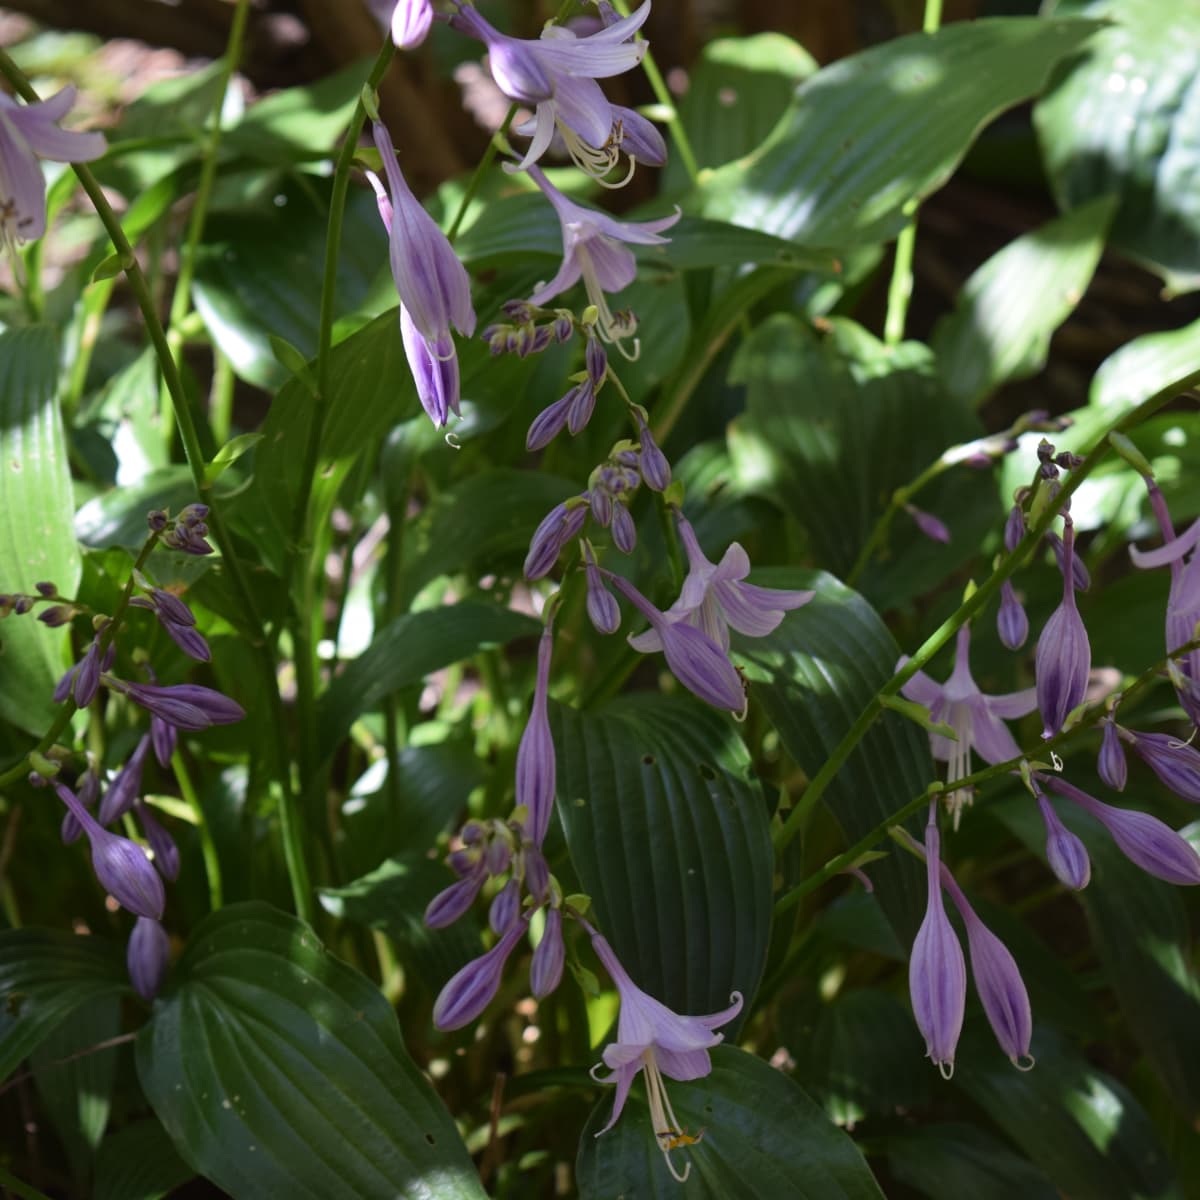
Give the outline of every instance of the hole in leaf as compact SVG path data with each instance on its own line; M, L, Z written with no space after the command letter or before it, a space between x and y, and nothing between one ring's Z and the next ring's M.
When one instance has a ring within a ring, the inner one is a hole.
M426 1132L424 1136L426 1141L430 1146L435 1145L436 1141L435 1137L432 1133Z
M642 764L648 766L652 766L656 764L656 759L654 755L650 753L647 753L642 756Z
M699 764L699 772L703 778L710 781L716 779L716 773L710 765L703 763Z

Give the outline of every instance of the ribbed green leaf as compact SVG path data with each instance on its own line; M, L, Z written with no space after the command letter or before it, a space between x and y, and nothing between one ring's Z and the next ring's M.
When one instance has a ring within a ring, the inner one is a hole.
M0 565L0 591L32 593L37 582L52 581L63 595L73 595L81 574L79 552L72 533L74 507L71 478L56 395L58 348L54 331L46 325L0 332ZM4 657L0 678L0 717L22 730L40 735L55 714L51 693L63 671L67 630L48 628L31 615L8 617L0 627L0 653Z
M1051 335L1081 300L1099 260L1116 203L1112 197L1102 197L1009 243L979 268L962 287L955 312L937 325L933 340L939 371L950 394L976 404L1002 384L1033 375L1046 364Z
M1072 209L1099 196L1117 193L1121 203L1111 231L1114 244L1162 273L1172 288L1187 290L1200 286L1200 204L1195 185L1197 155L1200 151L1200 11L1191 0L1059 0L1055 13L1108 18L1112 21L1089 45L1087 54L1070 63L1034 112L1044 160L1061 208Z
M253 902L225 908L198 926L173 976L173 985L137 1039L137 1064L142 1086L184 1160L238 1200L284 1195L299 1200L358 1200L365 1196L482 1200L484 1194L452 1120L405 1051L394 1012L371 982L328 954L307 924Z
M571 857L584 889L594 900L597 923L639 985L680 1013L707 1013L728 1006L731 991L741 991L749 1007L763 968L770 926L773 861L765 799L752 774L749 756L728 718L689 698L631 694L591 713L555 706L552 719L558 756L558 805Z
M126 1127L106 1138L97 1156L93 1200L162 1200L194 1177L194 1172L180 1158L166 1132L157 1120L150 1118Z
M761 703L788 751L809 775L815 774L878 689L892 676L901 652L880 617L862 597L823 572L778 569L755 572L754 582L771 587L815 590L817 594L809 604L788 614L774 634L759 639L735 638L734 650L750 681L752 701ZM893 713L885 713L872 726L825 792L826 804L851 841L867 832L923 791L937 777L925 733ZM924 871L911 855L891 854L869 866L877 897L904 947L910 946L923 915L926 889Z
M683 1194L690 1200L763 1200L777 1197L792 1200L882 1200L882 1193L856 1146L793 1081L760 1059L731 1046L717 1046L712 1052L712 1073L689 1084L666 1081L672 1105L684 1130L704 1133L698 1144L671 1152L677 1169L692 1166L683 1190L669 1172L655 1139L648 1107L639 1094L632 1096L616 1126L610 1132L595 1136L609 1119L612 1100L602 1098L581 1136L577 1170L581 1200L609 1200L620 1196L640 1200L675 1200Z
M964 1124L935 1124L887 1140L888 1165L896 1179L933 1200L1008 1200L1018 1196L1023 1200L1057 1200L1061 1194L1037 1168L1014 1153L999 1139L973 1126Z
M952 24L933 34L918 33L890 41L825 67L799 87L793 104L762 148L744 160L719 169L704 186L703 209L709 215L811 245L836 246L889 238L903 226L906 203L934 191L948 178L983 126L1005 109L1038 94L1054 61L1078 48L1098 26L1096 22L999 18Z

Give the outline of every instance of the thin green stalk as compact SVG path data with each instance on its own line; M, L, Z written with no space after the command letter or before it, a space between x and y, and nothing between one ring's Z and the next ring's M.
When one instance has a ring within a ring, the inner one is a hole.
M492 136L486 149L470 179L447 233L448 240L452 242L456 239L463 220L487 170L493 162L518 110L516 103L510 105L503 121L497 132Z
M1025 536L1012 552L1002 558L987 581L972 593L949 618L943 622L906 663L876 694L863 710L808 785L820 798L885 706L884 701L895 694L957 633L958 629L980 611L1033 550L1058 514L1109 451L1108 434L1132 428L1184 391L1200 382L1200 369L1161 390L1108 427L1081 464L1070 472L1053 501L1031 525ZM802 828L801 810L797 807L774 834L777 853L788 845Z
M194 813L200 837L201 848L209 890L210 910L214 912L223 906L223 890L219 859L210 827L182 755L177 749L171 759L171 765L182 796Z
M210 422L217 445L223 445L230 439L232 427L232 409L235 384L235 376L231 362L219 349L214 348L213 355L214 372L210 402Z

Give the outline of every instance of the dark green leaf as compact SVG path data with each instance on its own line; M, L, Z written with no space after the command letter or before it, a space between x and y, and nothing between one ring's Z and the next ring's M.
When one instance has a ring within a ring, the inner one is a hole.
M85 546L101 549L117 546L133 550L140 549L148 537L147 514L153 509L167 509L174 513L197 500L195 484L187 467L176 465L152 471L137 484L110 490L84 504L75 516L74 533Z
M935 1124L887 1140L888 1164L895 1178L934 1200L1007 1200L1019 1196L1023 1200L1056 1200L1061 1194L1037 1168L1011 1151L1002 1141L976 1127L964 1124Z
M81 574L80 558L71 527L74 511L72 485L56 391L58 348L54 330L47 326L34 326L0 332L0 565L0 591L32 593L38 581L55 582L61 595L73 595ZM4 658L0 677L0 717L24 731L40 735L56 713L51 694L64 669L67 629L50 629L30 615L8 617L0 627L0 653Z
M597 922L638 984L678 1012L707 1013L726 1007L731 991L743 992L748 1010L762 972L770 929L773 861L766 802L753 775L748 753L727 718L689 698L633 694L588 714L556 706L552 718L558 755L558 799L570 854L584 890L594 899Z
M137 1044L138 1071L144 1090L184 1160L238 1200L284 1195L299 1200L359 1200L362 1196L482 1198L484 1194L454 1124L404 1049L395 1014L376 988L354 970L330 956L306 924L259 903L228 906L199 925L173 975L173 987L158 1003Z
M577 1171L581 1200L610 1200L621 1195L631 1200L671 1200L685 1193L690 1200L762 1200L777 1197L792 1200L883 1200L881 1191L856 1146L795 1083L760 1059L729 1045L712 1050L712 1074L688 1084L667 1082L672 1105L684 1130L705 1134L698 1144L672 1152L678 1170L691 1163L690 1177L684 1189L671 1177L654 1136L648 1107L639 1094L630 1098L617 1125L610 1132L595 1136L609 1118L612 1101L607 1097L596 1107L581 1137Z
M97 1156L93 1200L162 1200L194 1177L194 1173L179 1156L165 1131L157 1120L150 1118L126 1127L106 1138Z

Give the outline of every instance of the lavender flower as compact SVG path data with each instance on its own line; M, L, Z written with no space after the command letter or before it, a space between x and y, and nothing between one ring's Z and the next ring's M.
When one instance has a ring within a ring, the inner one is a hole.
M520 882L515 878L511 878L495 895L489 908L489 926L498 936L504 933L520 918L521 900Z
M1132 744L1133 748L1168 788L1183 799L1193 802L1200 802L1200 754L1190 745L1166 734L1121 731Z
M130 936L127 951L127 969L135 990L147 1001L151 1001L160 989L165 978L169 962L170 947L168 936L159 921L140 915Z
M386 191L376 175L368 173L382 219L389 232L390 258L393 277L401 303L401 331L407 356L423 407L438 427L445 426L449 412L459 413L458 368L451 326L464 336L474 333L476 318L471 300L469 277L445 235L412 193L401 172L385 128L377 122L372 129L389 184Z
M634 408L639 432L639 467L644 481L651 490L661 493L670 485L672 474L669 461L657 444L641 410Z
M531 453L545 448L565 427L575 401L577 388L573 386L565 395L542 410L529 426L526 438L526 447Z
M1047 786L1073 801L1103 824L1123 854L1148 874L1178 885L1200 885L1200 856L1187 840L1152 815L1135 810L1125 810L1102 803L1059 777L1046 775L1043 779Z
M582 551L585 561L587 592L586 608L590 620L599 633L608 634L616 632L620 625L620 612L617 602L605 585L603 578L597 565L591 548L585 540L582 544Z
M528 919L524 918L511 927L491 949L459 970L443 987L434 1005L433 1020L436 1027L444 1032L460 1028L478 1017L494 997L499 986L508 957L528 928Z
M180 858L178 848L168 832L154 816L147 805L140 800L135 803L135 810L146 839L153 853L154 864L165 880L172 881L177 880L180 870Z
M1021 648L1027 640L1029 629L1028 617L1010 581L1005 580L1001 587L1001 600L997 615L997 631L1000 641L1006 648L1015 651Z
M81 163L95 160L106 151L106 141L102 134L71 132L57 127L74 103L77 89L68 86L46 101L22 104L7 94L0 93L0 238L12 254L20 243L40 238L46 230L46 183L38 157L53 161Z
M614 317L605 294L620 292L636 278L636 262L629 244L657 245L668 241L659 235L678 221L681 212L648 222L622 222L602 212L575 204L550 184L539 168L530 167L529 174L553 205L561 223L563 240L563 261L555 277L537 289L528 302L542 306L582 279L589 302L598 312L596 328L603 339L623 350L621 340L632 332L627 323Z
M184 652L197 661L208 662L212 658L208 643L195 627L196 623L195 616L184 602L166 590L155 587L143 580L139 583L146 588L149 596L133 598L131 605L153 611L161 626Z
M142 736L133 753L123 766L106 791L101 802L98 816L101 824L107 826L119 819L132 808L140 793L144 764L150 744L150 736Z
M178 734L176 727L168 723L158 716L152 714L150 724L150 738L157 759L164 768L168 766L176 746Z
M1083 890L1090 881L1091 864L1086 848L1078 837L1067 829L1035 782L1034 792L1047 832L1046 857L1053 873L1064 885L1077 891Z
M1085 699L1092 652L1086 630L1076 606L1074 580L1074 527L1068 518L1065 523L1063 599L1044 627L1036 648L1035 671L1038 706L1044 721L1043 737L1048 739L1060 731L1068 715Z
M473 904L489 874L482 861L478 861L463 877L440 892L429 903L424 914L424 924L433 929L445 928L457 921Z
M528 580L533 581L543 577L553 568L564 545L579 533L588 515L587 492L581 496L555 506L539 525L531 538L530 547L523 566L523 572Z
M971 755L973 750L990 765L1020 757L1020 749L1003 720L1022 716L1032 711L1036 704L1034 689L993 696L984 695L972 677L969 661L970 625L962 625L957 634L954 669L945 684L939 685L923 672L917 671L902 687L902 695L928 708L931 721L950 725L958 736L953 740L935 732L929 736L934 759L948 763L947 781L950 785L971 774ZM963 807L971 801L970 789L951 789L946 798L957 829ZM903 655L897 664L897 670L909 660Z
M598 1082L617 1084L612 1117L596 1137L611 1129L620 1116L636 1074L644 1070L654 1133L672 1175L682 1183L690 1173L690 1164L678 1173L669 1153L674 1147L697 1143L702 1135L690 1136L684 1133L670 1103L663 1076L682 1081L702 1078L711 1072L709 1050L723 1039L715 1030L733 1019L742 1009L743 997L734 991L729 1008L703 1016L679 1015L638 987L627 973L604 937L589 927L595 952L617 987L620 1001L617 1040L603 1050L603 1063L612 1072L604 1079L596 1075L600 1063L591 1070Z
M109 686L121 692L166 723L178 729L197 731L216 725L234 723L244 718L245 712L236 702L211 688L189 684L164 686L137 684L105 677Z
M1111 716L1103 720L1102 741L1097 763L1098 774L1105 784L1117 791L1123 791L1127 780L1127 761L1116 724Z
M928 1056L947 1080L952 1074L955 1049L961 1031L965 1009L966 973L962 949L945 912L940 885L940 835L932 819L925 829L925 851L927 870L927 909L913 946L909 968L910 995L917 1025L926 1042Z
M370 0L370 6L376 17L384 27L389 29L391 40L398 49L407 50L415 49L424 42L430 30L434 16L432 0Z
M911 504L905 504L905 510L912 519L920 532L927 538L947 545L951 539L950 531L943 521L932 514L918 508Z
M552 626L547 623L539 643L535 691L532 709L518 748L516 768L516 804L527 808L529 814L528 831L535 845L540 847L547 832L554 801L556 777L556 762L554 745L550 731L547 708L549 675L553 646Z
M617 501L613 504L610 525L613 541L617 548L624 554L631 554L636 547L637 537L636 527L626 502Z
M547 909L543 934L533 954L530 970L530 986L535 999L542 999L557 989L562 977L565 955L562 927L562 915L560 909L554 907Z

